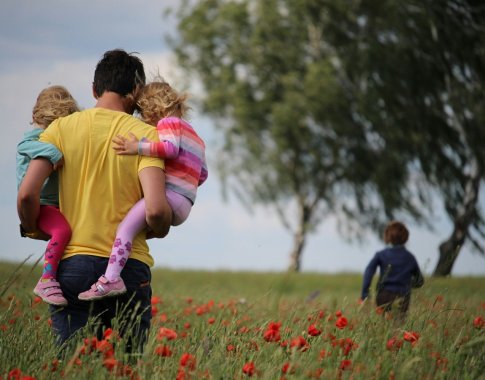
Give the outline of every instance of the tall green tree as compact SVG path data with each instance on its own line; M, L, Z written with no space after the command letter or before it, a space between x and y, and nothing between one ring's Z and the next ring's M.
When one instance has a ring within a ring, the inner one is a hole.
M421 176L437 188L445 201L451 219L458 220L457 200L464 194L470 171L462 166L471 167L470 154L475 158L478 185L482 179L481 159L463 132L463 124L450 123L450 106L454 111L452 115L459 118L459 105L451 102L451 91L444 86L443 72L454 91L453 99L462 101L467 85L454 82L453 72L459 55L457 49L447 49L454 54L449 66L441 61L450 54L433 40L439 15L444 29L450 10L456 23L462 21L453 12L452 5L467 2L449 1L430 10L432 2L392 1L243 0L237 1L202 0L181 5L178 15L179 35L173 42L180 64L189 72L196 72L205 90L203 109L217 121L225 142L219 161L220 171L227 184L248 204L253 202L275 207L283 223L294 235L290 269L298 270L308 234L330 213L342 220L346 233L353 224L359 232L363 226L376 230L388 219L400 212L420 221L425 216L429 202L426 183L414 180ZM473 225L480 226L481 220L477 211L478 189L471 203ZM473 110L476 123L481 121L478 107ZM478 39L476 30L469 33L471 39ZM465 235L470 236L467 221ZM439 62L439 73L433 71ZM476 85L476 77L469 81ZM469 113L462 111L466 120Z
M466 240L483 255L484 222L480 207L479 196L485 173L485 157L483 146L485 139L484 113L482 108L485 74L485 6L480 2L463 0L435 1L409 1L361 2L356 10L356 18L342 25L343 29L353 31L358 38L350 38L341 45L339 57L345 57L345 51L357 52L359 64L354 64L353 56L343 65L355 84L355 78L367 77L364 89L357 90L362 100L359 113L368 120L375 133L405 157L412 157L429 184L433 186L442 197L444 209L454 225L450 235L439 247L439 259L433 275L449 275L460 250ZM396 127L402 130L404 134L395 134Z

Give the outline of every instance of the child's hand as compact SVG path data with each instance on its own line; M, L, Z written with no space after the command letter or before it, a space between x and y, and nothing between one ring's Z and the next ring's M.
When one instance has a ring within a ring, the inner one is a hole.
M139 141L133 133L129 132L129 138L126 138L120 135L118 135L112 140L115 145L113 148L118 154L123 155L134 155L138 154L138 145Z

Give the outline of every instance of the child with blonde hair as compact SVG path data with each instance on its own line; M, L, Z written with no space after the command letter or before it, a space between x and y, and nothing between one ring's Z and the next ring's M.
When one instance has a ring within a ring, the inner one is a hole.
M183 119L189 109L186 103L187 95L180 94L161 78L145 86L138 95L137 106L144 122L156 126L160 142L152 142L143 137L140 141L132 134L127 138L119 135L113 140L115 144L114 148L119 155L142 155L161 158L165 159L166 188L166 197L172 211L172 226L181 225L188 217L195 200L198 186L202 185L209 175L205 158L205 144L188 122ZM142 198L129 212L119 226L117 232L106 271L90 289L79 294L78 298L82 300L94 300L109 296L116 296L125 292L126 288L120 274L129 257L134 236L146 227L145 202Z
M386 227L383 236L386 248L376 253L366 268L364 273L361 297L361 300L365 300L369 294L369 288L377 267L380 267L380 276L377 284L376 305L383 308L387 312L392 309L393 304L397 304L398 314L398 319L404 320L409 307L411 295L411 289L421 287L424 282L419 266L413 254L404 247L409 237L409 232L405 225L398 221L391 221Z
M16 165L17 181L17 188L19 188L25 176L31 160L39 158L49 159L55 169L44 184L40 194L40 210L37 221L38 229L50 237L44 256L43 272L40 279L34 289L34 293L40 297L46 303L59 306L68 305L64 297L59 283L56 279L58 265L71 236L71 230L68 222L59 210L58 179L57 169L63 165L63 158L61 153L54 145L40 142L38 136L55 120L79 111L77 103L67 89L61 86L50 86L41 91L32 110L32 123L36 128L25 133L23 138L17 147ZM21 237L39 238L39 235L26 233L21 229Z

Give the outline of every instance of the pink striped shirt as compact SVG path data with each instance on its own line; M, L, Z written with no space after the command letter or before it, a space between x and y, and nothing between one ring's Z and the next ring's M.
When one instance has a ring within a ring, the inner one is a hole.
M166 188L187 197L193 204L195 201L197 189L208 177L208 171L205 156L205 145L203 141L197 134L190 124L180 118L174 117L167 117L160 120L157 125L157 129L160 142L152 142L145 139L140 140L138 150L139 154L147 156L164 158L165 162Z

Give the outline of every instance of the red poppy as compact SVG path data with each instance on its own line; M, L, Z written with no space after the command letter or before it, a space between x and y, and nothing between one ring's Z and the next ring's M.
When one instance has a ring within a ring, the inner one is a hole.
M281 372L284 374L286 374L288 371L290 367L290 363L288 362L287 362L283 364Z
M158 304L163 302L162 301L160 297L156 296L152 296L151 299L151 305L153 306Z
M156 316L159 310L156 306L152 306L151 311L151 316L154 317Z
M285 362L283 365L281 370L282 374L291 374L295 372L295 366L290 364L289 362Z
M301 336L300 336L293 338L290 342L290 348L296 348L301 350L302 352L307 350L311 347L310 346L306 340Z
M311 324L308 329L308 334L311 336L316 336L320 335L322 331L316 328L315 324Z
M473 324L475 328L480 329L484 327L485 327L485 321L481 316L478 316L473 320Z
M109 340L113 334L113 332L112 328L107 328L103 333L103 338L107 340Z
M236 349L234 345L230 344L226 346L226 351L230 352L235 350Z
M47 364L45 364L41 367L45 370L51 371L52 372L56 372L58 368L59 364L59 360L58 359L54 359L51 363Z
M345 328L346 325L347 327L348 321L345 317L341 316L342 317L338 317L338 318L335 325L337 328L341 329Z
M393 337L387 341L386 346L387 350L391 351L395 351L399 350L402 346L403 342L402 340L395 338L397 337Z
M180 366L185 367L190 370L194 370L196 367L196 358L192 355L188 353L183 353L180 359Z
M264 339L268 342L277 342L281 339L280 332L281 323L280 322L274 323L276 322L270 322L268 325L267 329L264 333L263 335Z
M251 362L253 361L245 363L242 369L242 372L248 376L253 376L256 370L254 363L255 362Z
M118 361L113 357L108 358L104 359L103 364L104 367L111 371L116 367L118 366Z
M176 378L176 380L185 380L187 378L187 374L182 366L178 370Z
M342 315L342 311L340 310L338 310L335 314L336 317L341 317Z
M352 365L352 361L347 359L343 360L342 360L339 366L340 371L341 370L345 370L350 369Z
M96 348L97 351L103 353L105 357L110 357L114 355L114 351L113 346L111 343L106 340L103 339L97 343Z
M251 330L246 326L242 326L238 331L238 332L244 334L242 333L247 333Z
M348 356L352 349L356 349L358 346L359 345L350 338L346 338L345 340L344 338L340 344L344 356Z
M322 360L326 357L329 356L331 356L331 352L328 352L324 349L322 349L319 353L319 359Z
M168 328L162 327L159 330L157 337L158 340L163 340L161 339L165 338L168 340L172 340L177 338L177 333L173 330Z
M418 341L420 337L419 333L410 331L405 331L403 334L403 339L409 342L414 346Z
M216 320L214 317L210 317L208 320L208 324L214 324Z
M20 379L20 378L22 374L21 370L17 368L10 370L7 377L8 380L13 379L11 380L16 380Z
M155 349L155 354L162 357L168 357L172 356L172 352L168 345L158 345Z

